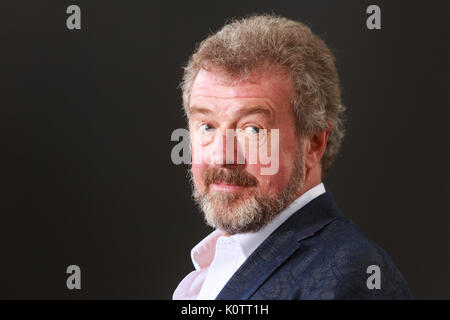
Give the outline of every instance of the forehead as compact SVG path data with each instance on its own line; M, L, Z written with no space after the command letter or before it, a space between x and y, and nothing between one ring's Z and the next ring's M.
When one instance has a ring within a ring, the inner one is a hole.
M268 70L257 70L252 72L249 77L244 80L231 82L228 76L222 72L207 71L203 69L198 73L193 85L191 93L190 105L196 104L199 100L210 99L219 100L224 102L249 98L266 100L274 107L285 104L290 102L293 91L292 81L287 72L280 70L276 72Z

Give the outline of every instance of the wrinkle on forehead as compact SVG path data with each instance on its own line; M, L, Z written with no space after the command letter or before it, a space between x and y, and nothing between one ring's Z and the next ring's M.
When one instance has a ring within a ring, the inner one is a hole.
M218 99L257 98L269 99L275 104L282 102L290 101L293 93L293 83L287 71L281 70L276 71L269 69L259 70L253 71L250 77L239 81L230 81L230 77L223 72L217 72L201 70L196 77L191 93L191 106L197 98L204 97Z

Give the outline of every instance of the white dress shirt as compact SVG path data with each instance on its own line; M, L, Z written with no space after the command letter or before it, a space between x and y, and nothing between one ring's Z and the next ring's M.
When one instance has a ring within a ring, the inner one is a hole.
M173 295L173 300L183 299L196 300L214 300L233 275L257 247L274 231L294 213L299 210L308 203L325 192L325 188L322 182L303 194L294 201L285 209L281 212L268 224L256 232L243 233L227 236L226 233L220 230L215 230L195 246L191 251L191 257L195 270L189 274L180 282Z

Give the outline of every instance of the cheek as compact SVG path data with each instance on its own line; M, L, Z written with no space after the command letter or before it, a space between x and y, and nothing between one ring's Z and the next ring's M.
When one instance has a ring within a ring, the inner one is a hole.
M251 173L257 177L260 185L260 191L265 194L270 195L274 195L285 189L289 182L292 175L294 171L294 166L296 158L297 146L295 141L291 141L287 139L284 142L281 138L280 145L278 163L278 170L276 174L270 175L262 175L261 170L262 166L258 165L253 168Z
M198 165L204 165L208 164L212 161L213 151L210 144L205 144L204 142L206 138L204 139L200 138L197 136L192 137L192 134L191 136L191 141L192 159L192 163ZM211 137L206 137L209 138Z
M281 162L279 169L277 173L273 175L260 175L260 169L256 172L254 174L257 178L259 182L259 187L260 191L264 194L270 195L274 195L278 193L285 188L288 183L289 179L288 169Z
M205 190L205 186L203 182L202 175L205 170L206 170L207 166L204 164L195 164L193 163L191 168L194 182L196 187L201 191L203 191Z

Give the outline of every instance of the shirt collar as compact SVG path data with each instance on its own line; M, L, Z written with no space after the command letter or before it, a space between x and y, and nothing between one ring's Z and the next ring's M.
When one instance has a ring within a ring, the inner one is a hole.
M268 224L256 232L241 233L230 236L233 239L238 243L246 259L248 258L259 245L274 231L293 214L298 211L308 203L325 192L325 188L322 182L303 194L295 200L286 208L282 211ZM214 257L217 239L227 234L224 231L216 229L196 245L191 251L191 259L196 270L204 269L210 265Z

